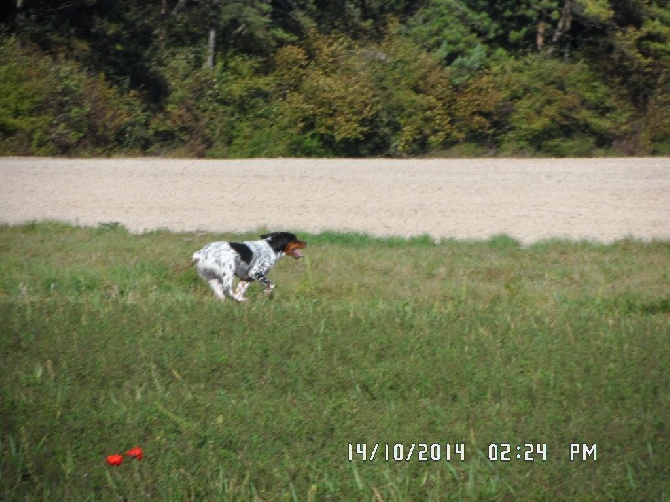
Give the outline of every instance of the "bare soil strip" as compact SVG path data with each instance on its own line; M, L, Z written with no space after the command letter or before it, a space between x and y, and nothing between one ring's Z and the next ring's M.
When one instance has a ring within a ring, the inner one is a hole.
M10 223L47 219L90 225L106 222L119 222L135 232L163 228L178 231L209 231L242 232L260 229L318 232L329 230L358 232L381 236L410 236L428 234L436 238L484 239L504 232L526 243L552 238L585 239L609 243L629 236L642 239L670 239L670 158L580 159L283 159L210 160L141 158L119 159L79 159L0 157L0 221Z

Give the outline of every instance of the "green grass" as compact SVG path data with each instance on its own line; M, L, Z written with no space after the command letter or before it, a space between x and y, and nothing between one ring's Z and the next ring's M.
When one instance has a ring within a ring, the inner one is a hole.
M270 274L278 287L271 298L262 297L260 286L251 285L248 303L218 302L189 265L192 252L211 240L255 235L174 234L162 231L133 235L115 223L87 229L53 223L36 223L19 226L0 226L0 352L2 372L0 391L0 500L386 500L668 500L670 496L670 243L626 240L609 245L581 242L543 242L524 248L505 235L484 242L456 241L433 242L429 237L378 239L352 234L299 235L309 242L304 260L283 259ZM435 462L405 461L348 459L349 443L377 443L404 444L406 455L411 443L463 444L465 459ZM489 461L489 443L547 444L547 460L526 461ZM144 447L144 459L109 468L105 456L124 452L136 445ZM569 461L570 443L597 445L597 459Z

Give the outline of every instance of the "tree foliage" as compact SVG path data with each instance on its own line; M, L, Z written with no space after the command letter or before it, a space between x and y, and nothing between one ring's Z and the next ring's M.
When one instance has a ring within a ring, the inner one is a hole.
M85 155L137 154L230 157L263 156L385 156L460 154L592 155L668 154L670 145L670 5L654 0L418 0L152 0L144 3L127 0L24 0L0 12L0 154Z
M506 121L512 129L504 138L503 150L512 152L521 151L533 152L540 151L556 156L585 156L597 149L606 149L626 134L626 125L632 111L629 106L617 99L612 90L597 79L584 63L568 63L558 60L546 60L541 56L530 56L498 69L498 80L502 85L507 101L514 104Z

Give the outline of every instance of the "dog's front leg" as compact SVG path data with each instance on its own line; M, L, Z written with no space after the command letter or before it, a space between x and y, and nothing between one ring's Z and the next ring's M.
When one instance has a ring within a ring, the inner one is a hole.
M275 286L274 285L263 273L259 272L259 273L255 274L254 279L261 283L265 286L265 288L263 292L264 294L269 295L273 290Z
M246 301L246 298L244 298L244 295L247 289L251 283L251 281L248 281L240 280L235 291L235 293L233 296L234 299L239 302Z

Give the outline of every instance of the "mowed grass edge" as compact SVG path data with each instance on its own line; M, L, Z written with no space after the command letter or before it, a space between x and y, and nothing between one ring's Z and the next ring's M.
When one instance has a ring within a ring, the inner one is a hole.
M116 223L87 228L47 222L0 227L0 341L3 375L0 391L0 499L17 500L663 500L670 497L668 357L670 353L670 242L625 240L609 245L586 242L550 241L526 247L504 235L485 241L435 241L427 237L383 239L354 234L297 234L309 242L303 260L282 259L270 275L278 287L269 299L253 284L246 304L217 301L189 264L192 252L211 240L254 238L258 235L152 232L134 236ZM144 459L107 467L104 456L126 451L137 444L145 450ZM571 461L570 444L585 446ZM510 461L500 461L507 444L511 445Z

